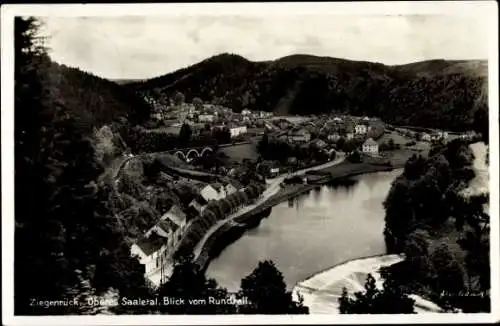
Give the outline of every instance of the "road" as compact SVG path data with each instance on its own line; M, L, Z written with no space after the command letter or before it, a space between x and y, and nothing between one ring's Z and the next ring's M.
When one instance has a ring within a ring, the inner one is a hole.
M345 154L343 153L337 153L338 157L335 160L324 163L325 164L318 165L311 167L302 169L291 173L287 173L271 179L267 179L266 181L269 185L273 184L277 182L279 184L287 178L290 177L295 176L299 176L305 174L306 172L320 170L336 165L344 161L345 159Z
M324 169L341 163L346 159L342 156L332 161L316 166L303 169L290 173L285 174L272 179L266 180L267 188L255 203L244 207L229 216L225 219L218 222L208 230L202 239L198 243L193 251L194 259L197 259L200 254L203 247L206 242L214 232L218 230L221 226L264 203L273 196L280 190L280 184L288 177L298 175L302 175L309 171Z

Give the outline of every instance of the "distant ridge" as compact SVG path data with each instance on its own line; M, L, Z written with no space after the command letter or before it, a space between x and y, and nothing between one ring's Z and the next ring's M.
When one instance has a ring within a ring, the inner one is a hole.
M109 80L114 82L120 85L123 85L133 83L142 82L146 80L147 79L109 79Z
M276 111L292 114L313 114L331 112L339 112L359 115L378 116L390 123L417 125L431 127L446 127L451 130L484 129L484 112L487 120L487 105L482 96L487 79L488 64L484 60L445 60L439 59L392 66L378 63L304 54L294 54L273 60L254 62L236 54L222 53L168 74L138 82L129 83L125 86L145 95L170 98L178 91L182 92L188 101L197 96L206 101L223 104L237 111L247 108L253 110Z

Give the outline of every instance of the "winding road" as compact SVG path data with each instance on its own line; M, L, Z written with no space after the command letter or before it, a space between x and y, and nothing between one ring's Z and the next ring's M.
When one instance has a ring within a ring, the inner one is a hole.
M195 261L198 258L206 242L214 232L216 232L221 226L234 220L234 219L263 204L273 196L279 192L281 183L287 178L291 176L302 175L309 171L324 169L341 163L346 159L343 155L334 160L323 164L299 170L292 173L288 173L271 179L266 180L267 188L262 194L260 198L253 204L244 207L227 217L226 219L219 221L208 230L202 239L198 242L193 251Z

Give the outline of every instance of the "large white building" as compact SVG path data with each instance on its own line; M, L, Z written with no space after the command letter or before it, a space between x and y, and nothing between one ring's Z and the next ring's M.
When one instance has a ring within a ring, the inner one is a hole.
M355 125L355 133L358 134L366 134L368 132L368 128L366 124L362 123Z
M362 146L362 150L364 153L371 154L378 154L379 148L377 141L376 143L371 137L364 142Z
M144 267L145 277L151 281L156 287L167 276L167 266L170 266L172 262L172 256L186 229L186 215L175 204L170 210L163 215L157 223L144 234L136 243L131 246L131 255L136 256Z
M247 133L247 126L232 126L229 128L230 132L232 138L243 134Z
M199 122L213 122L215 118L216 117L212 114L201 114L203 115L199 115L198 118Z
M211 200L217 200L219 196L219 194L217 190L209 184L200 189L200 193L201 197L207 202Z

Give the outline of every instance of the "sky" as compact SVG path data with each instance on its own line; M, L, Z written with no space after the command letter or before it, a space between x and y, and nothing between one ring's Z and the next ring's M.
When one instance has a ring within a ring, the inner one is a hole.
M226 52L242 55L250 60L270 60L297 53L376 62L392 65L431 59L488 59L488 21L476 15L386 15L349 15L311 14L287 16L255 15L211 16L207 14L186 16L152 16L44 17L44 34L49 36L47 43L53 60L109 79L143 79L158 76L191 65L215 54Z

